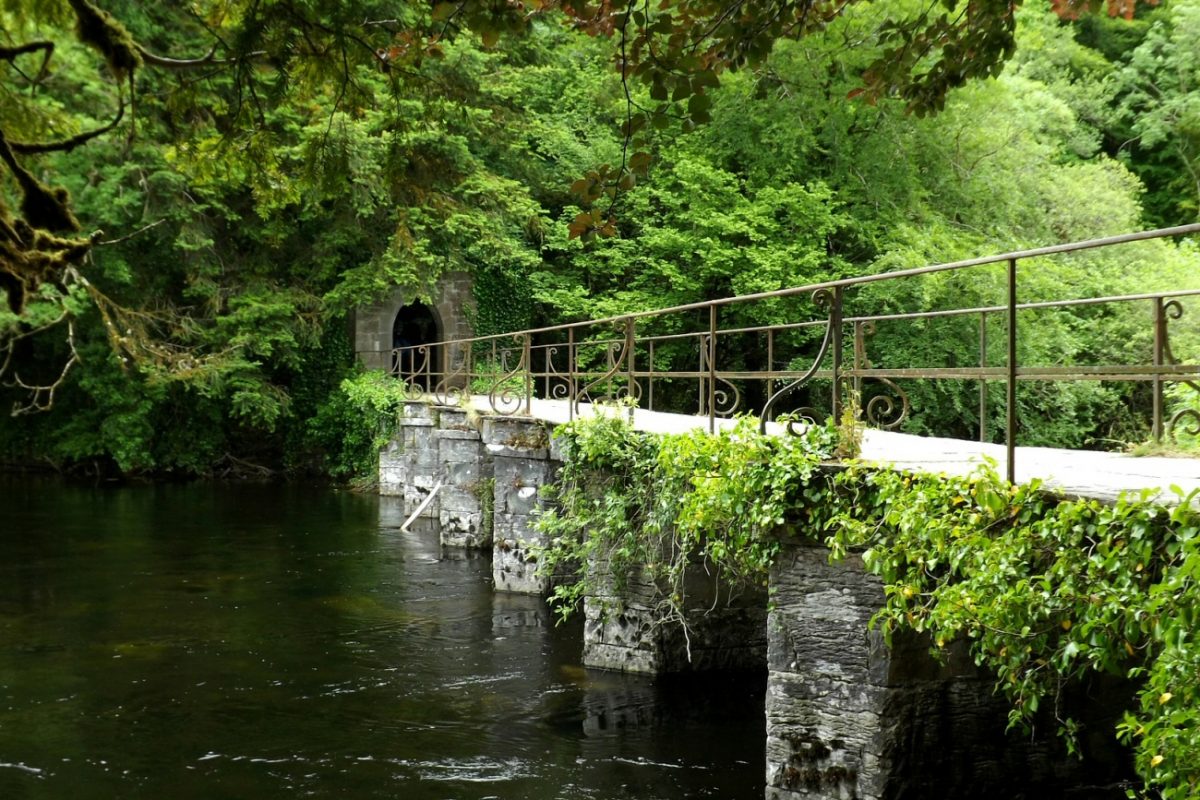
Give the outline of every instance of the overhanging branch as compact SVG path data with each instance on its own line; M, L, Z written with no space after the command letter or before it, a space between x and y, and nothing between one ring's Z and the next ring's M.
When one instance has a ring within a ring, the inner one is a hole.
M9 141L8 145L14 153L25 154L32 154L52 152L69 152L77 147L114 129L122 121L125 110L125 103L122 97L116 116L112 121L101 127L57 142L35 143L28 143Z
M139 44L137 48L144 61L148 65L167 69L184 70L216 65L230 65L262 57L267 55L267 51L253 51L240 56L229 58L215 58L218 45L215 44L204 57L192 59L179 59L162 56L150 52L143 46Z

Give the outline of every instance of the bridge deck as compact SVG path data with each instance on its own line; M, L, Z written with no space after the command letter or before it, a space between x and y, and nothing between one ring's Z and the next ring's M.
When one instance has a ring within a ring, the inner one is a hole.
M1186 492L1200 489L1200 458L1136 457L1118 453L1037 447L1016 447L1016 474L1018 482L1024 483L1036 478L1070 495L1112 500L1122 493L1146 489L1162 492L1165 503L1176 500L1170 488L1173 484ZM946 438L930 437L868 429L864 433L862 460L918 471L965 474L975 469L985 457L993 459L1002 473L1006 457L1005 446ZM634 428L648 432L675 433L708 428L709 418L636 409L633 416ZM570 416L567 401L534 399L530 410L531 416L556 424L566 422ZM482 411L489 410L487 397L473 397L472 405ZM582 404L579 413L584 416L595 412L589 404ZM718 426L732 425L732 420L717 419Z

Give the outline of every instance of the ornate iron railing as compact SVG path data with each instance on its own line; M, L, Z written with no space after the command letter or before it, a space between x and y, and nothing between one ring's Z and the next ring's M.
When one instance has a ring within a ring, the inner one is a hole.
M1018 418L1018 383L1029 381L1136 381L1150 384L1152 436L1158 441L1183 428L1200 436L1200 412L1190 407L1166 417L1163 387L1172 382L1185 383L1200 391L1200 363L1181 363L1171 348L1171 323L1183 318L1186 300L1200 295L1200 289L1018 303L1019 264L1027 260L1200 232L1200 223L916 268L522 331L399 348L388 353L393 373L404 379L409 395L455 405L464 394L481 395L497 414L528 413L534 397L565 401L573 418L582 403L623 398L642 408L703 415L713 431L719 418L743 412L758 413L764 426L784 410L794 417L839 419L847 402L860 402L857 412L871 425L895 429L908 416L912 405L901 381L950 380L978 382L979 440L989 441L990 383L1003 383L1008 477L1014 479ZM1149 350L1143 363L1086 365L1023 365L1018 362L1020 313L1144 302L1150 312ZM951 272L980 271L993 264L1004 267L1003 304L886 314L848 314L848 295L872 284ZM954 319L974 319L979 361L969 366L877 366L870 359L867 342L880 326ZM760 325L720 324L763 302L792 321ZM992 356L995 340L988 332L1002 320L1003 359ZM829 396L827 410L812 408L817 385ZM789 302L801 307L781 311Z

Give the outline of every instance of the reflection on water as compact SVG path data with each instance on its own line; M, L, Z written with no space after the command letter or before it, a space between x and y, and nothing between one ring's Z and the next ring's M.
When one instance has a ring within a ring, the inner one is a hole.
M295 487L157 486L104 490L63 487L54 483L0 479L0 798L162 798L381 797L420 800L676 798L760 798L763 793L763 677L654 681L581 669L579 626L559 626L539 599L492 593L488 557L441 550L433 529L401 533L402 509L390 499Z

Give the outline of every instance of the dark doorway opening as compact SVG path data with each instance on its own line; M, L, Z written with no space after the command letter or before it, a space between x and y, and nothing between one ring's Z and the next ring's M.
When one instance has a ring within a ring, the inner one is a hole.
M404 306L399 310L393 324L392 343L393 349L392 372L407 382L419 384L429 391L437 384L440 370L441 353L439 348L431 346L440 341L439 326L431 308L421 302L414 302Z

